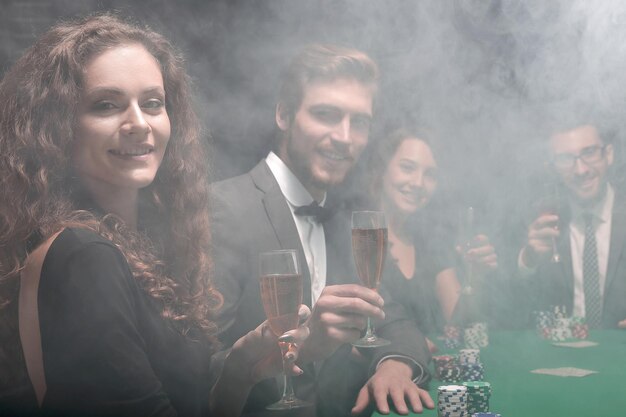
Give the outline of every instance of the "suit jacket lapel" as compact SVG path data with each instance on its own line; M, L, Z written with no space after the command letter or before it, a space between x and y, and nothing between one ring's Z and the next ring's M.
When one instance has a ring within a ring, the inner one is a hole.
M266 212L281 248L286 249L297 249L300 267L303 278L303 303L311 307L311 281L309 272L300 238L288 204L268 166L263 159L250 173L250 174L257 187L264 192L263 202Z
M625 200L621 193L616 191L611 223L611 231L609 255L604 291L610 288L610 285L615 278L617 266L621 257L625 238L626 222L626 215Z

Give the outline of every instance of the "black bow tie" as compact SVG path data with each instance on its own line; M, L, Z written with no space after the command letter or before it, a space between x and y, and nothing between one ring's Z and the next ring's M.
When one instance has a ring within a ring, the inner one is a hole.
M333 212L331 209L321 206L314 200L311 204L303 206L296 207L294 213L299 216L306 216L313 217L317 222L322 223L329 219L332 216Z

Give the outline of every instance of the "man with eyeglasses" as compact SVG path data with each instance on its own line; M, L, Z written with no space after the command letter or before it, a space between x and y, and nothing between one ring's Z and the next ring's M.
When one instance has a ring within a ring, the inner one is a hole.
M519 253L518 264L521 275L532 283L533 300L543 307L555 305L566 306L568 313L585 318L591 327L626 328L626 221L625 196L618 192L608 181L608 170L613 163L614 153L612 144L603 142L596 127L592 125L580 125L570 129L563 130L551 135L548 143L551 169L560 181L567 197L558 212L543 212L529 226L525 245Z

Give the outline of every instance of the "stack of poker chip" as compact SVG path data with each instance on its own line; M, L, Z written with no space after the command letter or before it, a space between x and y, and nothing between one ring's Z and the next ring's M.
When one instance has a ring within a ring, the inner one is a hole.
M479 413L475 413L470 417L501 417L501 415L497 413L487 412L481 412Z
M476 364L471 364L461 365L461 371L462 379L466 381L482 381L484 378L484 369L483 364L480 363Z
M467 349L463 349L459 350L459 363L464 364L475 364L480 362L480 349L469 348Z
M586 339L588 336L588 326L585 322L584 318L575 316L571 318L571 329L572 337L579 339Z
M565 306L553 306L551 310L534 312L537 331L542 337L554 341L565 341L573 337L583 339L587 337L588 333L588 328L584 322L584 319L576 317L572 318L567 317Z
M453 384L463 380L463 372L457 360L456 356L450 355L442 355L433 357L433 361L435 362L435 377L448 384Z
M444 328L444 346L448 349L458 349L461 345L461 331L458 326L446 325Z
M464 329L464 335L463 335L465 347L470 348L483 348L488 346L489 342L487 328L487 324L483 322L478 322L472 324Z
M487 382L464 382L463 384L467 389L467 410L469 414L472 414L480 412L489 412L489 401L491 394L491 385Z
M438 417L467 417L467 402L468 396L467 391L467 387L459 385L438 386Z
M452 355L437 355L432 357L434 365L434 371L435 369L434 376L438 379L442 379L441 376L442 373L441 370L450 367L457 366L457 360L456 356Z
M549 337L549 330L546 333L546 329L551 329L553 327L554 317L552 312L548 311L534 311L533 314L535 322L537 333L541 336L545 338Z
M551 329L550 340L555 341L564 341L572 338L572 333L570 328L571 322L569 318L555 318L554 323L554 327Z
M459 362L461 369L461 378L465 381L482 381L484 376L484 369L482 364L480 361L480 351L477 349L461 349L459 352Z
M556 305L552 307L554 319L562 319L567 317L567 310L565 306L560 306Z

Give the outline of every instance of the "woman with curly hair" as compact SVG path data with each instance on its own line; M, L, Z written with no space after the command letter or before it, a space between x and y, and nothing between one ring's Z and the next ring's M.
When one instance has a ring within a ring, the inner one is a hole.
M47 32L21 57L0 83L0 298L2 353L0 358L13 368L13 373L3 373L0 387L14 385L16 391L30 380L40 411L55 415L166 415L237 414L252 384L281 370L282 361L277 342L265 323L238 341L222 363L223 370L209 399L209 361L217 347L216 328L211 316L222 300L210 280L207 156L191 101L190 91L182 60L164 37L111 15L97 15L73 22L61 23ZM299 329L284 337L289 341L306 337L306 329ZM296 352L287 354L293 360Z
M375 144L368 159L366 187L376 206L384 211L388 226L389 255L382 281L394 299L404 305L408 312L416 321L421 330L427 333L440 330L443 324L451 321L459 303L461 288L455 265L454 248L448 227L442 219L434 216L441 213L441 207L433 207L433 200L439 185L440 174L437 162L427 135L415 133L406 129L397 129ZM467 251L457 250L473 267L476 272L484 273L497 268L497 256L486 235L474 236L473 247ZM429 346L433 351L435 347L429 340Z

